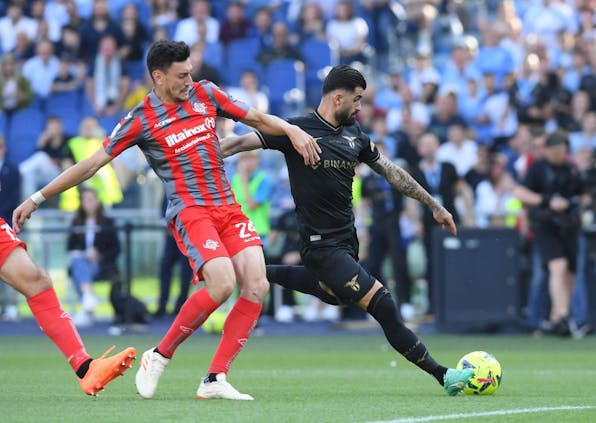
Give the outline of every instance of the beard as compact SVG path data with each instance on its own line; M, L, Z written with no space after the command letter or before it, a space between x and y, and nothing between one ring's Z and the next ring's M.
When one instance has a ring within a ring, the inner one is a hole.
M355 122L355 114L351 115L349 110L341 110L337 112L336 111L335 117L336 121L342 126L350 126L354 124Z

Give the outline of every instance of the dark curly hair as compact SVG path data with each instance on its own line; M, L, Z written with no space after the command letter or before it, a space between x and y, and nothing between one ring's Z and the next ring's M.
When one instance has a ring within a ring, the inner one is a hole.
M330 70L323 83L322 92L323 96L337 89L344 89L349 91L353 91L358 87L365 89L367 85L364 76L356 69L347 65L337 65Z
M150 74L155 70L167 71L174 62L182 62L188 59L190 55L190 48L186 43L167 40L158 40L150 48L147 55L147 67Z

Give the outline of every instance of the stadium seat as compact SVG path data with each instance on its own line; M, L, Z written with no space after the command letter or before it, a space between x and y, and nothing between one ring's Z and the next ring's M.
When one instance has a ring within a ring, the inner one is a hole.
M338 63L338 57L337 50L330 45L327 41L311 37L304 40L299 47L305 64L306 93L306 101L308 106L312 107L316 107L321 93L322 83L326 68L334 66Z
M6 124L7 120L5 112L1 111L0 112L0 134L2 134L4 136L6 133Z
M38 137L43 128L45 117L41 111L35 108L28 108L15 111L7 121L6 136L8 151L8 155L11 161L16 164L20 164L24 160L30 156L35 151Z
M224 51L222 43L218 42L213 43L206 43L205 48L203 54L203 59L205 63L217 69L221 73L224 68L223 64L224 58Z
M265 70L263 83L267 86L271 113L287 117L289 114L299 111L304 105L304 93L305 85L304 66L303 62L294 60L282 59L284 60L274 60L269 63Z
M80 121L81 121L81 111L80 90L71 90L73 91L68 91L51 94L48 98L46 104L47 116L56 116L60 118L63 125L64 133L68 135L73 136L78 133Z
M113 115L106 116L106 115L97 117L98 122L102 129L105 131L106 135L110 135L114 128L118 123L123 116L124 118L124 112L118 112Z
M222 70L225 84L229 86L238 86L241 74L246 70L253 70L259 75L261 71L261 66L256 59L260 48L259 40L255 38L244 38L231 41L227 46L225 57L225 65Z

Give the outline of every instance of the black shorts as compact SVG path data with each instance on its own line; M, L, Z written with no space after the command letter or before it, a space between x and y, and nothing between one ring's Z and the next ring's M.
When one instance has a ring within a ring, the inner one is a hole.
M328 239L310 243L301 249L302 262L308 270L332 291L342 304L357 303L373 286L376 280L358 263L358 238L354 236L345 240Z
M579 232L573 229L565 231L554 225L543 225L534 226L535 239L534 241L544 265L546 265L551 260L558 258L566 258L568 262L568 267L571 272L575 273L577 264L578 246L578 240Z

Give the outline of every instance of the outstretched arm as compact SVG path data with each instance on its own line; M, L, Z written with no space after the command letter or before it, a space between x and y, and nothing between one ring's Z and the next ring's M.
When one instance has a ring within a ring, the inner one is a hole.
M320 159L319 154L321 151L314 138L297 126L293 125L282 119L273 115L263 113L251 107L242 122L257 129L258 130L273 135L287 135L298 153L304 158L305 165L316 164Z
M393 188L407 196L419 201L424 204L432 210L434 219L444 227L447 227L455 235L457 231L452 215L427 192L419 183L414 180L410 174L383 155L381 155L379 159L369 165L373 170L385 178Z
M63 192L72 187L77 185L93 176L98 170L113 159L110 155L106 153L102 146L91 156L79 162L73 166L65 170L40 190L27 199L14 210L12 221L13 230L18 233L25 222L44 200Z
M261 141L258 135L254 132L250 132L239 136L235 135L226 137L220 140L220 146L223 157L225 158L243 151L248 151L258 149L262 147Z

